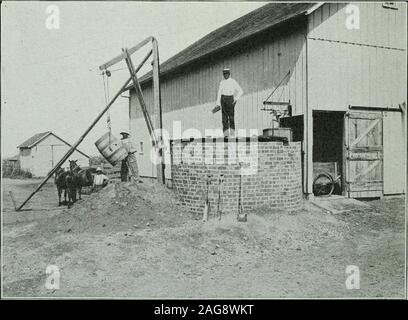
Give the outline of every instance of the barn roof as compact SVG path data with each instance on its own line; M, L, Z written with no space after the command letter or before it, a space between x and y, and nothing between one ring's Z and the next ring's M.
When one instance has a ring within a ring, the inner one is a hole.
M25 141L16 148L31 148L33 147L46 138L50 135L52 135L70 147L73 146L52 132L50 131L45 131L47 132L38 133L34 135ZM78 149L75 150L77 151L86 157L88 158L90 157Z
M293 18L309 13L322 3L269 3L219 28L205 36L169 59L160 65L160 74L163 75L198 60L238 42L252 37L275 26L282 23L287 22ZM152 71L140 78L141 83L148 82L152 77Z

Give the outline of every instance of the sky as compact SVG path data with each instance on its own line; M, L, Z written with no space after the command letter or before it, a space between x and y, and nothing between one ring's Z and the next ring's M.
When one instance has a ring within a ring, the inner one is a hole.
M120 53L123 47L131 47L149 36L153 36L158 40L160 61L164 61L215 29L265 4L261 2L81 2L13 2L1 3L1 122L2 158L18 154L18 145L38 132L51 131L70 143L74 143L91 123L106 104L103 78L98 67ZM113 134L119 137L119 132L129 129L128 102L127 97L120 97L111 108L110 113ZM99 122L78 148L89 155L98 155L94 142L107 131L106 115ZM111 67L113 72L109 80L109 93L111 97L120 88L129 75L124 62ZM48 11L50 5L57 6L59 17L59 28L47 29L56 11ZM143 51L131 56L136 66L143 55ZM147 68L140 70L140 76L146 72Z

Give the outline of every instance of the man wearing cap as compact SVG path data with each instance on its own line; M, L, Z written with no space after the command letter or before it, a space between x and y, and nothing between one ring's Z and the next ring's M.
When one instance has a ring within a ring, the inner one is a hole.
M229 68L224 68L223 73L224 79L220 81L219 87L216 106L221 107L222 111L222 121L224 136L234 136L235 127L234 114L235 105L242 95L243 91L239 84L232 78L230 76L231 72Z
M109 179L106 175L104 175L101 168L99 166L96 170L96 175L94 176L93 185L93 191L96 192L100 190L105 187L108 183Z
M125 132L121 132L120 134L122 135L121 141L122 143L122 147L127 151L128 155L125 159L122 160L121 169L121 181L126 183L129 179L129 174L130 172L130 176L136 181L139 181L139 176L137 162L135 154L136 150L137 151L134 145L130 139L129 137L129 133Z

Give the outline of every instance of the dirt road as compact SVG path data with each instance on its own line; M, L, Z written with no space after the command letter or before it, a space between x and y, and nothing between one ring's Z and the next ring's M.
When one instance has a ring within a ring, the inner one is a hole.
M136 186L113 184L98 195L86 196L70 210L57 208L57 198L54 184L47 184L30 205L32 210L15 213L7 192L12 189L20 202L34 188L38 181L19 181L3 179L4 210L3 241L3 295L10 297L100 297L173 298L189 297L256 298L291 297L404 297L404 198L370 201L367 206L332 215L306 202L302 211L292 214L272 212L266 207L250 214L247 223L239 223L231 216L224 216L221 221L212 219L205 223L183 211L174 200L172 193L148 182ZM56 290L45 289L47 265L56 265L60 272L60 288ZM347 265L358 265L360 273L360 289L346 290ZM159 200L157 194L165 194Z

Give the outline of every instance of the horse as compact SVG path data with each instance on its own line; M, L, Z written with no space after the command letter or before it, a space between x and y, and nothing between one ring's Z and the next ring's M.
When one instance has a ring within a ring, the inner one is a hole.
M65 179L68 193L68 209L76 202L77 186L77 180L78 180L71 170L69 171L68 171Z
M73 180L69 182L71 184L69 185L75 184L75 188L78 192L79 200L81 200L82 188L83 187L92 186L93 184L93 177L91 171L91 169L81 169L79 165L77 164L77 160L69 160L70 171L73 176ZM75 200L76 198L76 193L75 195Z
M67 198L67 189L66 178L69 173L60 167L56 170L54 182L55 182L57 188L59 203L58 201L58 206L61 206L62 204L61 199L62 191L64 191L64 200L66 204Z

